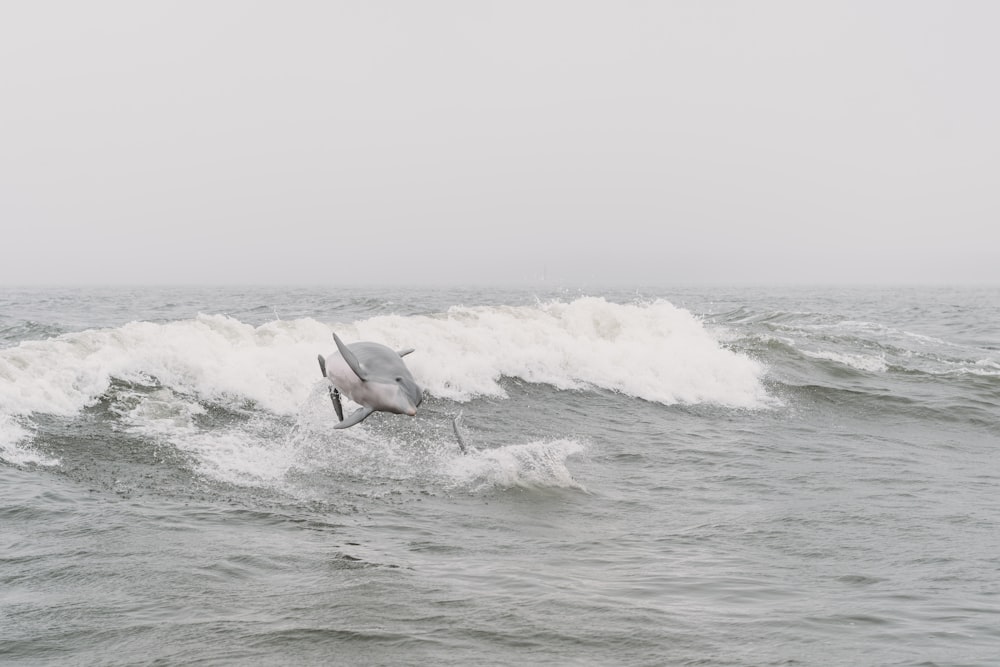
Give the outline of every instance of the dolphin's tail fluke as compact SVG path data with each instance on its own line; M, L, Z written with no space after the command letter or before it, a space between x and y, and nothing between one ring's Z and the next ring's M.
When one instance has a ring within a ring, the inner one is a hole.
M334 386L330 384L329 391L330 397L334 408L340 421L344 422L343 410L340 398L340 391ZM318 355L318 361L324 379L328 379L325 362L323 355Z

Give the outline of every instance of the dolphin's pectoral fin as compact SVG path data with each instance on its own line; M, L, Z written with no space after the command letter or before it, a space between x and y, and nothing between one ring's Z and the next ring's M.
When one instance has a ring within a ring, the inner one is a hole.
M401 357L404 357L409 354L413 352L414 352L414 348L406 348L408 349L401 350L396 353Z
M367 375L356 356L340 339L335 332L333 336L339 352L353 372L363 381L367 381Z
M333 406L341 422L344 419L342 405L340 399L340 392L336 387L331 385L329 388L329 392ZM324 379L328 379L326 371L325 359L322 355L318 355L318 360Z
M335 429L341 429L348 428L359 423L375 412L374 408L361 407L354 412L345 420L334 426Z
M340 421L343 422L344 418L343 409L340 397L340 392L336 387L332 387L330 393L334 408Z

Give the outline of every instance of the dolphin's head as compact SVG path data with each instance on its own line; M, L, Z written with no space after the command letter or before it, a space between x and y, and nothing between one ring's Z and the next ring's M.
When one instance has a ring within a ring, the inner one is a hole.
M422 390L411 377L404 375L397 375L392 383L379 384L378 391L378 409L387 412L412 416L416 415L416 410L422 401Z
M400 404L403 409L399 412L413 417L416 413L416 408L422 403L422 390L411 377L401 376L396 376L396 382L399 388Z

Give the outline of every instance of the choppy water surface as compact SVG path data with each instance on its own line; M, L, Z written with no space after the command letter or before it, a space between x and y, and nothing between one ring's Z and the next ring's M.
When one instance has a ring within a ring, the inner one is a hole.
M1000 652L1000 289L667 289L613 290L59 289L0 290L0 662L12 664L402 664L993 665ZM426 394L417 418L378 414L357 427L339 432L315 356L333 352L332 330L343 338L417 349L405 360ZM473 453L461 455L448 420L461 410Z

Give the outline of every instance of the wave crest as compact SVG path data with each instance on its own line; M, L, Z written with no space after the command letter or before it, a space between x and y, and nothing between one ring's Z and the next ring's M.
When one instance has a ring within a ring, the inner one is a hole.
M357 324L356 332L360 338L387 338L400 345L415 346L420 354L406 358L416 377L434 395L463 402L477 395L505 396L499 381L504 375L568 390L596 387L663 404L688 403L712 403L730 407L760 407L768 401L761 382L765 369L760 363L723 347L696 316L663 300L644 304L618 304L587 296L570 302L555 302L519 307L452 307L445 315L409 317L381 316Z
M418 351L406 360L418 382L434 396L462 402L477 396L505 397L500 380L508 376L567 390L599 388L658 403L710 403L732 407L759 407L769 401L761 382L765 369L758 362L724 347L718 337L689 312L662 301L639 304L615 304L600 298L581 298L571 301L519 306L454 307L437 315L378 316L334 327L345 340L375 340L397 348L414 347ZM310 318L270 322L256 327L224 315L200 315L193 319L164 323L132 322L119 327L67 333L51 339L27 341L0 351L0 424L5 450L25 452L22 443L31 438L18 424L35 413L70 416L102 400L116 380L153 391L163 389L195 405L219 405L240 410L251 408L283 416L298 415L320 382L316 354L333 352L331 326ZM129 415L129 422L159 427L172 421L161 415L140 411Z

